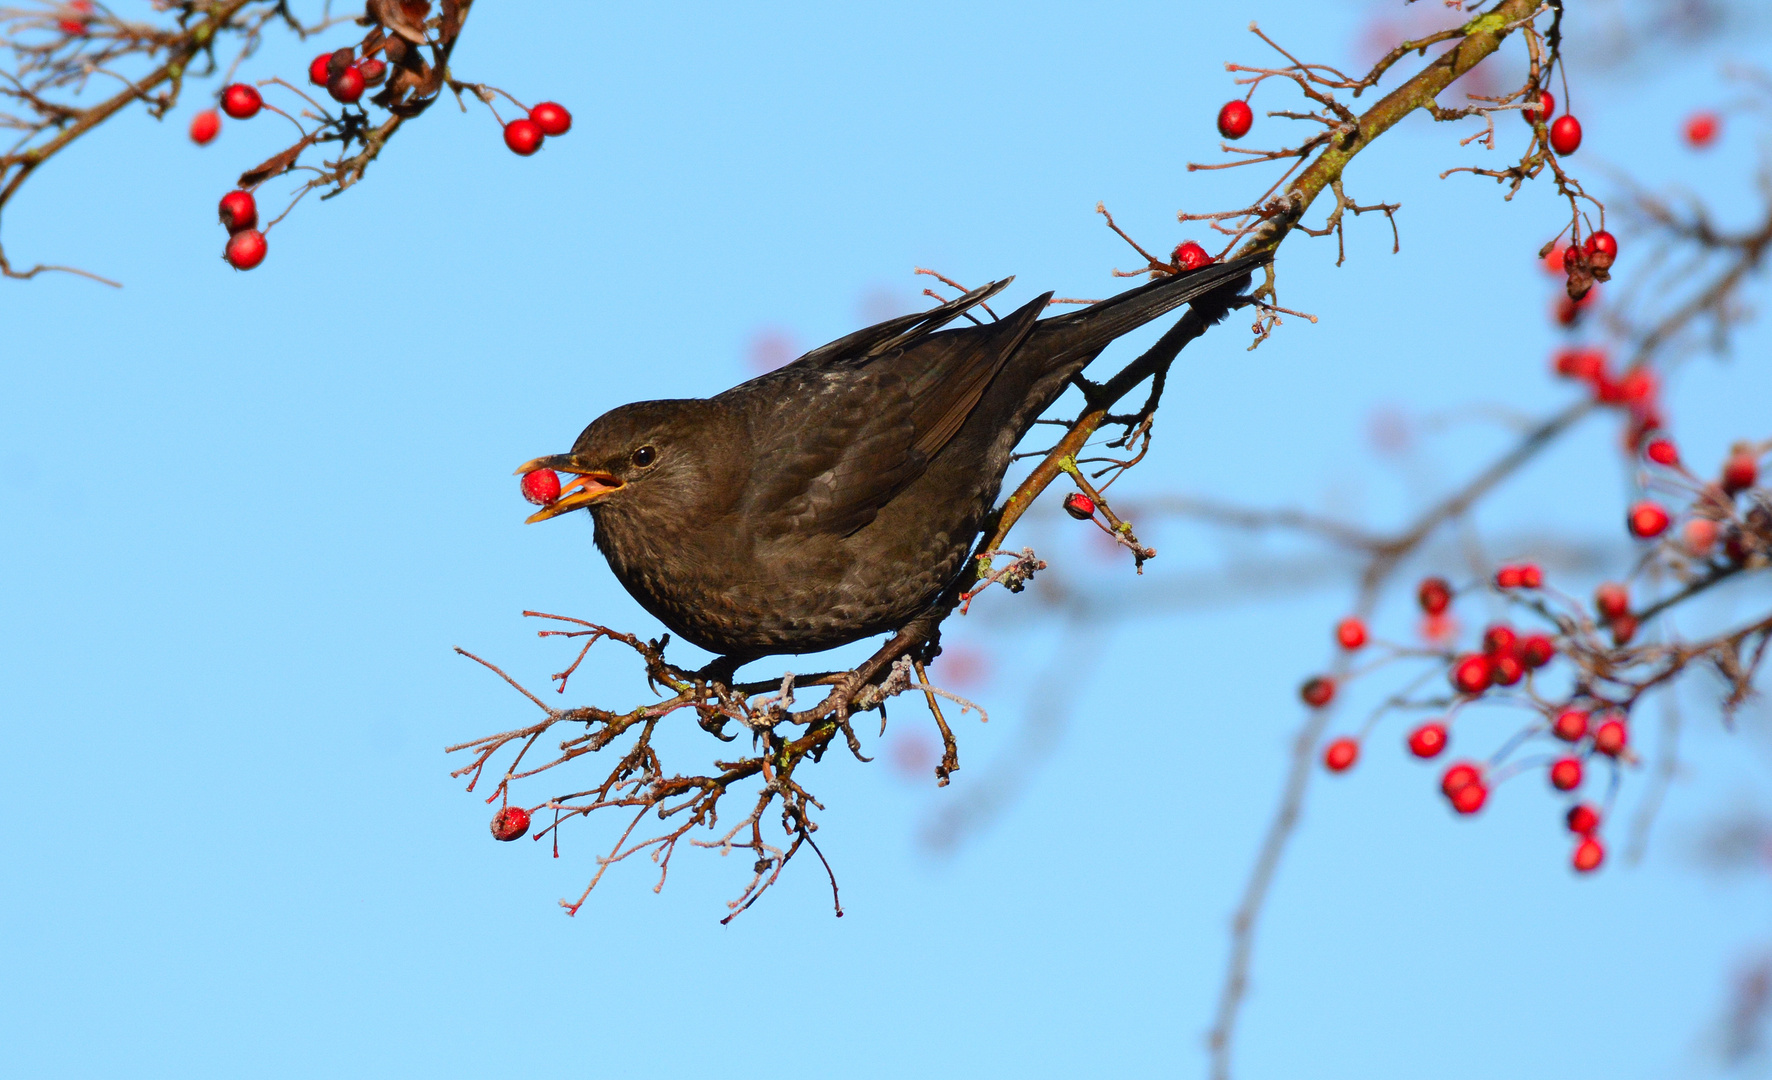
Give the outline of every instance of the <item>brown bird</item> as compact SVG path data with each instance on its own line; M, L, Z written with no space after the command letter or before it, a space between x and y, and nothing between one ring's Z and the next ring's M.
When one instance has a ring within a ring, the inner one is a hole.
M529 460L519 473L548 468L575 475L560 498L527 519L533 523L587 507L595 523L595 543L632 597L683 639L726 658L725 672L761 655L822 651L902 626L929 607L958 575L993 506L1016 444L1071 380L1114 339L1191 301L1212 295L1217 316L1265 254L1167 276L1072 313L1040 321L1050 292L997 321L956 329L941 328L1009 285L1006 278L927 311L888 320L825 345L785 366L711 398L638 402L613 409L588 425L568 453Z

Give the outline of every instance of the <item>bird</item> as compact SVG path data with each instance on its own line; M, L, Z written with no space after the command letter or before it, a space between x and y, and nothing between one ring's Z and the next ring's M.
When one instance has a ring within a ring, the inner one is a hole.
M526 520L537 523L585 508L594 522L594 544L632 598L679 637L719 657L724 674L763 656L819 652L902 627L933 606L965 569L968 553L986 524L1017 444L1036 420L1109 342L1190 302L1211 297L1212 318L1221 317L1266 253L1171 274L1071 313L1041 320L1050 291L994 322L970 316L1014 279L997 280L936 307L881 322L809 351L797 360L710 398L643 401L613 408L587 425L567 453L533 458L518 473L549 469L574 476L558 497ZM975 325L947 326L964 315Z

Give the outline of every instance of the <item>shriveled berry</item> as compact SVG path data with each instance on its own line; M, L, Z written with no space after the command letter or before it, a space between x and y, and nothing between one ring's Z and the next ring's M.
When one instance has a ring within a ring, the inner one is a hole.
M1579 803L1569 809L1565 816L1566 828L1575 834L1586 836L1598 829L1601 820L1599 814L1590 804Z
M1697 558L1707 557L1715 547L1719 531L1717 523L1709 518L1695 517L1686 522L1682 530L1683 545L1689 554Z
M507 842L517 840L526 834L530 825L530 814L522 807L505 806L495 813L490 824L492 835L498 840Z
M224 88L221 98L221 109L231 117L237 119L248 119L257 114L263 106L262 98L257 88L241 83L235 83Z
M1525 669L1523 663L1517 655L1511 652L1488 657L1492 682L1497 685L1510 686L1517 684L1523 676Z
M357 102L363 94L366 84L360 68L353 65L346 67L332 76L327 83L328 94L335 100L344 104L351 104Z
M1693 114L1684 122L1683 131L1686 142L1692 147L1702 149L1712 145L1720 132L1721 120L1715 112L1702 111Z
M559 498L561 491L561 484L557 473L551 469L539 469L523 474L520 483L520 488L525 499L536 505L550 505Z
M1650 461L1659 465L1672 467L1678 464L1679 456L1675 444L1670 440L1664 437L1649 440L1644 449L1644 455Z
M1487 788L1481 781L1473 781L1452 793L1450 798L1453 809L1460 814L1465 815L1475 814L1485 804L1487 796Z
M1491 656L1510 654L1515 650L1518 640L1517 633L1510 627L1499 623L1489 627L1485 632L1483 639L1484 652Z
M1577 846L1572 857L1572 866L1577 872L1584 873L1592 872L1600 866L1604 858L1604 848L1599 840L1591 836L1585 836Z
M244 229L231 235L226 245L224 254L227 261L237 270L251 270L262 262L268 251L267 241L263 234L256 229Z
M1556 645L1548 635L1534 633L1520 640L1517 650L1517 655L1528 669L1538 669L1548 664L1556 656Z
M1572 790L1580 785L1583 773L1582 763L1578 758L1566 757L1553 763L1549 770L1549 779L1552 786L1559 790L1566 791Z
M1535 124L1541 121L1547 121L1555 112L1556 103L1553 94L1547 90L1541 90L1538 95L1537 106L1529 105L1521 109L1521 114L1524 120L1530 124Z
M1573 707L1562 710L1553 721L1551 727L1552 733L1558 738L1570 743L1577 742L1587 734L1589 723L1589 713L1585 710Z
M1253 124L1253 111L1246 101L1233 100L1222 106L1217 117L1217 128L1222 136L1231 140L1238 140L1248 133Z
M1490 686L1492 678L1491 662L1488 657L1480 655L1467 655L1456 662L1451 671L1451 683L1461 693L1474 696L1480 694Z
M1333 772L1344 772L1356 763L1359 752L1358 742L1350 737L1340 737L1330 742L1325 749L1323 759L1325 767Z
M371 87L377 86L385 81L388 68L386 63L378 58L369 58L360 62L357 66L366 86Z
M571 128L572 118L569 112L563 106L553 102L543 102L530 109L529 118L537 124L546 136L558 136L566 134Z
M1209 264L1212 260L1203 247L1195 241L1187 240L1178 245L1172 253L1172 263L1185 271L1198 269Z
M1631 533L1641 539L1651 539L1657 537L1666 530L1670 522L1669 514L1663 507L1651 501L1643 500L1634 505L1629 512L1628 525Z
M1551 149L1559 156L1566 156L1574 153L1580 147L1582 140L1582 127L1579 121L1571 115L1564 115L1552 122L1549 133Z
M1630 604L1628 590L1622 583L1606 582L1596 588L1594 600L1596 610L1603 619L1610 620L1625 615L1629 612Z
M1639 626L1639 620L1633 615L1625 614L1613 618L1610 623L1610 628L1615 646L1623 646L1629 643L1634 637Z
M199 111L193 118L189 128L189 137L199 145L206 145L216 137L221 127L220 117L215 109Z
M1543 583L1543 574L1541 568L1535 564L1528 563L1519 566L1521 587L1535 589L1542 587Z
M1088 520L1096 513L1096 506L1092 499L1080 492L1071 492L1064 500L1063 507L1067 514L1079 520Z
M1315 708L1324 707L1332 701L1336 688L1334 680L1326 676L1313 676L1300 687L1300 697L1308 705Z
M1625 750L1627 743L1627 730L1624 722L1616 718L1604 720L1594 731L1594 747L1597 752L1616 757Z
M1732 495L1754 486L1758 477L1758 466L1757 457L1749 452L1739 452L1731 455L1723 468L1721 476L1721 485L1725 492Z
M1343 649L1353 650L1361 648L1368 639L1367 629L1363 621L1356 617L1348 617L1338 623L1335 630L1336 640Z
M256 202L251 192L237 189L225 194L220 201L218 213L220 221L231 233L256 227L257 221Z
M330 62L332 58L332 53L322 53L314 58L310 63L308 70L308 79L311 84L324 87L329 81L331 77Z
M1503 589L1517 588L1521 586L1521 575L1519 566L1504 566L1497 569L1494 580L1497 587Z
M538 124L527 118L521 118L504 125L504 141L508 148L520 156L528 156L533 154L542 146L544 134Z
M1449 734L1445 724L1433 720L1418 727L1408 735L1408 747L1414 756L1425 759L1436 757L1446 749L1449 739Z
M1423 611L1432 617L1445 612L1450 603L1452 595L1450 586L1443 578L1431 577L1422 581L1418 588L1418 601Z
M1479 767L1469 762L1458 762L1449 767L1442 776L1441 790L1449 798L1464 787L1481 782L1482 773Z

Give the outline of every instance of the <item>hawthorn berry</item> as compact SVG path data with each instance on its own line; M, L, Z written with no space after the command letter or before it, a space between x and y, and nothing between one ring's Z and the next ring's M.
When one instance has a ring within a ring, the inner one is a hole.
M1566 156L1575 153L1582 141L1582 126L1575 117L1567 114L1556 119L1550 126L1549 139L1552 150L1559 156Z
M1609 269L1616 259L1619 249L1616 238L1607 231L1602 230L1591 234L1585 243L1584 252L1588 262L1597 269Z
M1581 300L1577 301L1565 295L1558 298L1553 312L1556 322L1563 327L1573 327L1579 320L1597 296L1598 288L1589 290Z
M1546 90L1540 90L1538 97L1538 102L1536 106L1529 105L1521 109L1521 114L1524 120L1530 124L1536 124L1542 121L1548 122L1549 118L1554 114L1556 105L1554 95Z
M1532 634L1520 640L1517 652L1521 660L1528 669L1536 669L1546 666L1556 655L1556 646L1549 636L1542 634Z
M1231 140L1238 140L1248 133L1253 124L1253 112L1247 102L1242 100L1233 100L1222 106L1217 117L1217 128L1222 136Z
M387 72L387 64L379 58L369 58L360 62L357 67L364 80L366 86L372 87L380 85L385 80Z
M528 156L533 154L542 146L544 134L539 125L527 118L521 118L504 125L504 141L508 148L520 156Z
M1520 583L1523 588L1536 589L1543 586L1543 576L1541 568L1535 564L1528 563L1520 566Z
M1670 522L1669 514L1663 507L1651 501L1643 500L1634 505L1629 512L1628 525L1631 533L1641 539L1654 539L1666 530Z
M1586 836L1597 830L1600 824L1600 816L1593 807L1585 803L1579 803L1569 809L1565 816L1566 827L1573 833Z
M1488 657L1492 681L1497 685L1510 686L1517 684L1524 675L1525 668L1519 657L1511 652Z
M75 19L64 19L59 21L58 26L64 33L73 36L84 36L88 33L86 22Z
M1542 264L1546 272L1557 277L1565 276L1566 270L1563 261L1563 249L1554 246L1543 256Z
M1449 798L1464 787L1481 782L1482 774L1479 767L1469 762L1458 762L1449 767L1442 776L1441 790Z
M1088 520L1095 514L1096 506L1092 499L1080 492L1073 492L1064 499L1063 507L1067 514L1079 520Z
M1656 395L1657 387L1654 375L1646 369L1638 368L1627 373L1609 388L1611 392L1606 399L1613 403L1640 406L1650 403Z
M322 53L314 58L310 63L308 70L308 79L311 84L324 87L329 81L331 77L331 65L332 53Z
M256 227L257 221L256 201L250 191L236 189L225 194L220 201L218 212L221 223L232 233Z
M520 488L525 499L536 505L549 505L558 499L561 492L561 483L555 470L543 468L523 474L520 483Z
M1644 454L1647 459L1656 464L1669 467L1676 466L1679 461L1678 451L1674 443L1665 437L1660 437L1649 441L1645 447Z
M1598 868L1604 859L1604 850L1602 844L1592 836L1585 836L1576 848L1572 858L1572 866L1577 872L1588 873Z
M1367 629L1363 621L1356 617L1348 617L1338 623L1335 630L1336 640L1343 649L1353 650L1361 648L1368 639Z
M1479 695L1491 685L1492 671L1490 657L1472 654L1461 658L1453 667L1450 675L1452 684L1459 692L1472 696Z
M1510 589L1522 586L1520 566L1503 566L1497 570L1494 579L1497 587L1503 589Z
M1443 578L1431 577L1422 581L1418 587L1417 597L1422 610L1430 616L1436 616L1445 612L1450 603L1452 596L1451 587Z
M530 814L522 807L505 806L495 813L490 824L491 833L498 840L507 842L517 840L526 834L530 825Z
M1325 749L1323 759L1325 767L1332 772L1344 772L1353 766L1358 759L1359 749L1358 741L1350 737L1340 737L1330 742Z
M1561 711L1553 721L1551 727L1552 733L1561 740L1572 743L1577 742L1587 734L1589 722L1589 713L1582 709L1570 707Z
M332 75L327 84L328 93L335 100L344 104L351 104L357 102L363 94L366 84L361 70L356 65L351 65Z
M1517 645L1518 639L1516 632L1510 627L1500 624L1490 626L1484 633L1483 644L1485 653L1491 656L1507 655L1513 653Z
M1583 773L1581 760L1573 757L1565 757L1553 763L1549 770L1549 779L1552 786L1561 791L1572 790L1580 785Z
M1203 247L1195 241L1187 240L1178 245L1172 253L1172 263L1185 271L1198 269L1209 264L1212 260Z
M1720 131L1720 118L1715 112L1701 111L1690 116L1684 123L1684 136L1687 143L1696 148L1706 148L1715 141Z
M1634 637L1639 625L1637 618L1628 614L1614 617L1609 624L1615 646L1621 646L1628 644Z
M1605 582L1596 588L1594 600L1596 610L1602 618L1609 621L1628 614L1630 605L1628 590L1625 585L1615 582Z
M1606 364L1606 355L1602 350L1588 349L1565 349L1558 352L1553 360L1556 373L1562 376L1592 381L1598 379L1603 375Z
M237 270L250 270L259 265L267 254L268 247L265 236L255 228L249 228L232 233L226 245L224 254L227 261Z
M1598 752L1615 757L1621 754L1626 748L1628 737L1625 723L1616 717L1604 721L1594 730L1594 748Z
M247 84L235 83L224 88L221 98L221 109L234 119L249 119L259 112L263 104L262 97L257 89Z
M1300 697L1308 705L1314 708L1324 707L1332 701L1336 688L1334 680L1327 676L1313 676L1301 685Z
M219 132L221 124L218 112L212 108L198 112L193 116L189 129L189 137L198 145L206 145L214 139Z
M1732 495L1751 487L1756 483L1758 476L1758 468L1757 457L1749 452L1738 452L1731 455L1725 464L1721 476L1721 485L1725 492Z
M1422 724L1408 735L1408 747L1414 756L1425 759L1436 757L1446 749L1449 739L1449 734L1445 725L1437 721Z
M1461 815L1475 814L1486 802L1487 787L1478 779L1459 788L1450 795L1453 809Z
M1694 557L1701 558L1708 556L1715 546L1719 530L1716 522L1708 518L1696 517L1687 521L1683 528L1683 541L1687 552Z
M554 102L542 102L529 110L529 118L537 124L545 135L550 137L564 135L570 130L572 122L571 114L562 106Z

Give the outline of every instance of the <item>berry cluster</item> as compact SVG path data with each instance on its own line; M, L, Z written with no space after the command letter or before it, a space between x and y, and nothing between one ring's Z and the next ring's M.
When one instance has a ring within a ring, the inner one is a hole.
M1616 373L1611 370L1609 356L1604 349L1571 347L1557 351L1552 358L1552 369L1557 376L1588 384L1594 402L1624 411L1628 417L1624 445L1632 454L1642 448L1645 441L1664 427L1664 418L1659 401L1660 385L1653 372L1643 366Z

